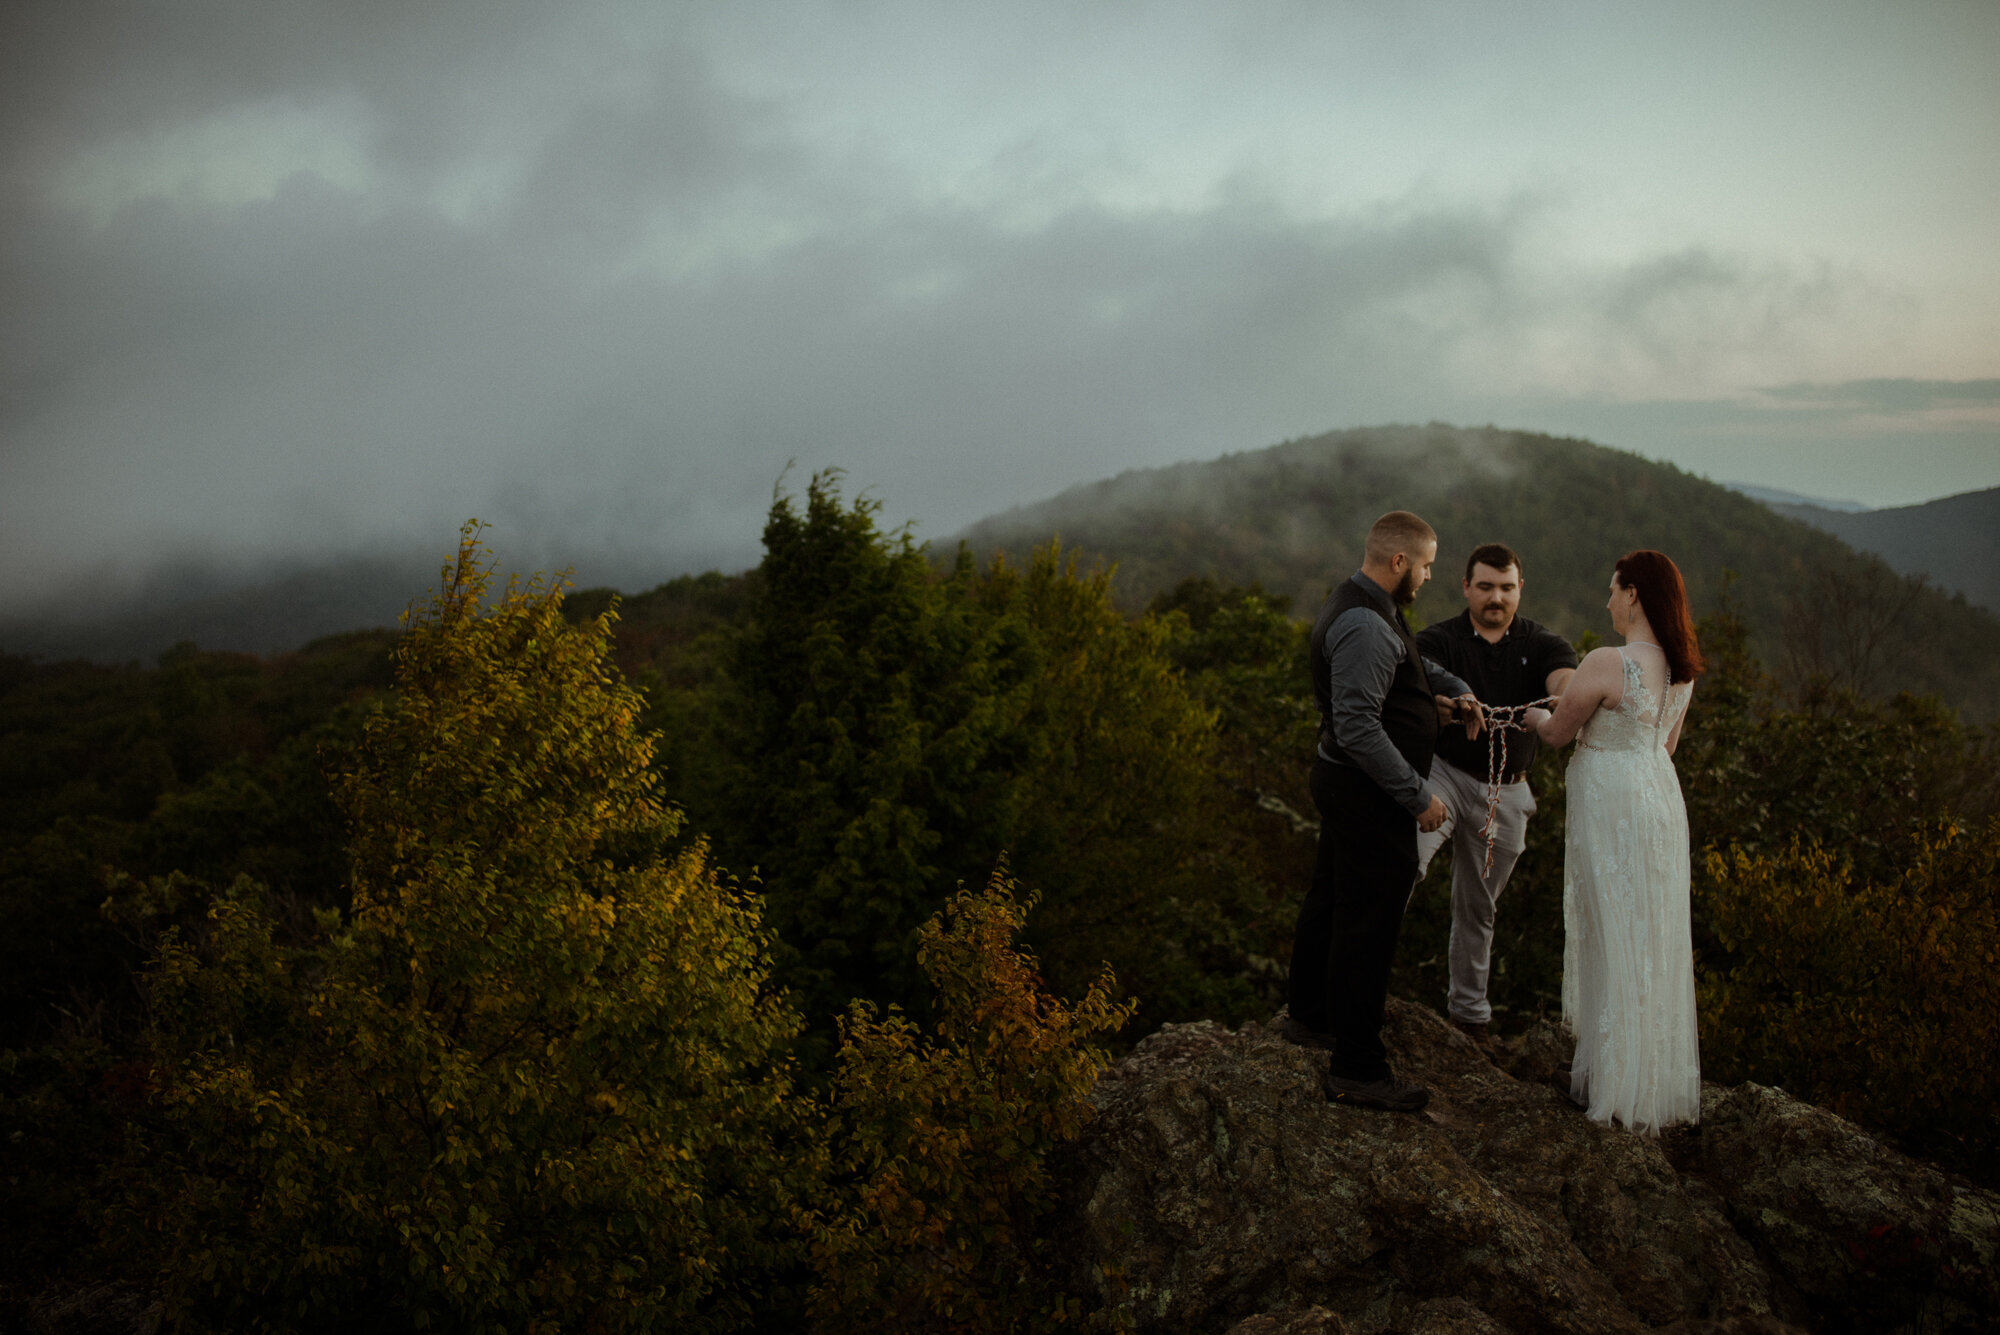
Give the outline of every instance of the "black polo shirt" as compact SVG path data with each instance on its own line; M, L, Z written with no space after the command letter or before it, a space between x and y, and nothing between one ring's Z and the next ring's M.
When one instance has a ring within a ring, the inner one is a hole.
M1448 619L1429 625L1415 637L1421 653L1466 681L1482 704L1520 706L1545 696L1547 677L1554 671L1579 665L1573 646L1560 635L1518 614L1497 643L1490 643L1477 633L1467 609ZM1437 738L1436 755L1462 770L1483 778L1488 772L1488 738L1466 739L1462 726L1446 725ZM1531 734L1517 731L1507 734L1506 772L1511 775L1523 774L1536 754L1538 742Z

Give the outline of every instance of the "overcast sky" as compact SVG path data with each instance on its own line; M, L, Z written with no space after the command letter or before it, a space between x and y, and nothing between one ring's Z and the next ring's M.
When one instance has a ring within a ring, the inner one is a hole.
M458 520L482 516L504 561L618 552L648 569L748 563L774 482L836 464L926 537L1117 470L1244 450L1344 426L1437 420L1581 434L1722 479L1890 506L2000 483L2000 4L1968 3L1339 3L675 4L491 0L18 0L0 19L0 549L12 576L0 602L169 559L337 555L363 546L448 548Z

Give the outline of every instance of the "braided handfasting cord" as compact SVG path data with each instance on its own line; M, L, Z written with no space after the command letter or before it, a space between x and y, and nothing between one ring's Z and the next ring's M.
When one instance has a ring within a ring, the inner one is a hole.
M1494 858L1497 835L1497 818L1507 753L1506 732L1528 730L1523 720L1528 710L1539 707L1546 708L1556 704L1556 697L1548 696L1526 704L1510 706L1482 705L1489 739L1489 761L1486 790L1487 814L1482 833L1486 841L1486 851L1483 875L1490 875Z

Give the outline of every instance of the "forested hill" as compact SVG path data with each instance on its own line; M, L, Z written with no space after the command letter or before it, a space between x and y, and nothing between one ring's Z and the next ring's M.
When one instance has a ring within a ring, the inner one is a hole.
M1773 509L1837 536L1858 549L1879 554L1895 569L1909 573L1925 573L1940 586L1964 592L1972 603L2000 613L2000 487L1935 499L1923 504L1854 512L1806 503L1771 502Z
M1583 441L1490 428L1467 429L1436 424L1345 430L1201 462L1129 472L982 520L959 535L976 553L1021 552L1051 537L1117 564L1120 596L1134 607L1196 574L1290 596L1295 614L1311 615L1331 584L1358 566L1366 527L1382 512L1401 507L1423 514L1441 533L1438 575L1414 609L1419 624L1449 615L1459 608L1458 578L1467 552L1482 541L1504 541L1523 553L1526 587L1522 612L1571 636L1610 629L1602 607L1612 562L1627 549L1652 546L1670 554L1684 570L1698 615L1714 609L1726 588L1749 618L1758 655L1784 675L1822 674L1865 691L1937 693L1972 722L2000 718L2000 618L1932 588L1919 587L1824 531L1775 513L1764 504L1671 466Z

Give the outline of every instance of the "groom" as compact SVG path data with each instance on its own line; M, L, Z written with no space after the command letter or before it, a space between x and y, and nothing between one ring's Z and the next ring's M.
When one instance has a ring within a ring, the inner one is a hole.
M1449 813L1426 781L1441 723L1462 720L1468 737L1477 734L1483 717L1468 685L1442 668L1424 661L1401 614L1430 576L1437 549L1436 533L1424 520L1404 510L1378 518L1368 534L1362 568L1330 594L1313 627L1309 656L1322 725L1309 785L1322 821L1314 873L1296 926L1284 1037L1332 1052L1324 1091L1331 1102L1398 1111L1419 1111L1428 1102L1428 1089L1395 1080L1380 1038L1391 962L1417 868L1417 833L1439 829Z

